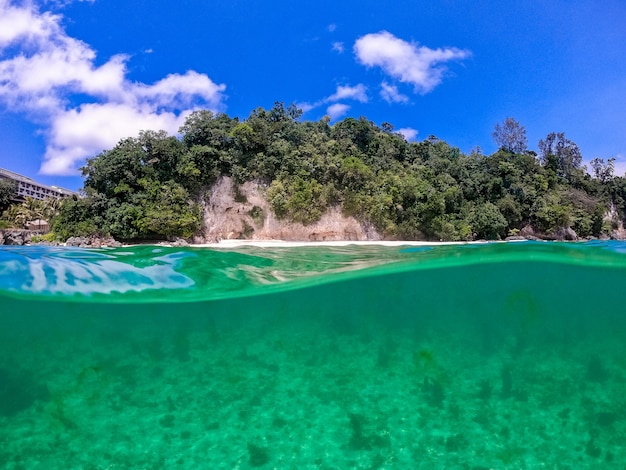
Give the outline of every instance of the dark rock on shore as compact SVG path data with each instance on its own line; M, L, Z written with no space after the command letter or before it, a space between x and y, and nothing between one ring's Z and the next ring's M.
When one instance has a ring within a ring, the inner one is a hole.
M519 235L517 236L509 236L505 238L505 241L523 241L527 240L527 238L523 236L519 236Z
M84 248L90 248L113 247L121 247L122 243L119 242L110 237L108 238L100 238L96 237L92 238L84 237L71 237L65 242L66 246L70 246Z
M90 239L86 237L70 237L70 238L66 240L66 246L79 247L86 247L91 245Z
M578 241L580 239L574 230L570 227L559 227L552 233L543 233L537 230L532 225L525 225L520 231L518 237L512 237L506 238L517 239L522 238L528 240L566 241Z
M563 241L575 241L579 240L579 238L575 231L570 227L559 227L554 234L556 240Z
M18 229L8 229L4 230L0 230L0 245L4 245L19 246L24 245L30 242L32 237L36 235L41 235L42 233L38 231L34 231Z
M56 241L39 241L36 237L42 236L44 232L19 229L6 229L0 231L0 245L20 246L29 245L59 246L63 244ZM119 247L123 244L110 237L108 238L71 237L66 241L65 246L88 248L113 247Z

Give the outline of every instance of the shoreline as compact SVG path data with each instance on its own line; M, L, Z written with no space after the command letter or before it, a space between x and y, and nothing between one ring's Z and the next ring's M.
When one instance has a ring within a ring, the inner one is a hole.
M246 247L246 246L264 248L301 247L319 246L324 247L343 247L352 245L359 246L388 246L392 247L409 246L436 246L453 245L476 244L503 243L506 241L453 241L447 242L425 241L386 241L382 240L372 241L295 241L273 240L245 240L233 239L231 240L222 240L216 243L194 244L189 244L188 247L199 248L215 248L220 249ZM525 240L509 240L507 242L527 241Z

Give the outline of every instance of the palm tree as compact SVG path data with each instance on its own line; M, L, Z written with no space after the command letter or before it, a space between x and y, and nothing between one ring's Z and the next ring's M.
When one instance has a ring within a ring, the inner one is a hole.
M18 228L24 228L29 219L29 213L23 206L23 204L13 204L4 212L3 217L11 223Z
M50 222L58 213L60 209L62 203L62 199L51 197L47 197L43 202L43 217L46 221Z
M13 204L4 212L3 217L16 227L21 228L26 228L28 223L37 220L44 220L47 226L58 213L63 200L56 198L47 198L44 200L35 199L31 197L27 197L21 204Z

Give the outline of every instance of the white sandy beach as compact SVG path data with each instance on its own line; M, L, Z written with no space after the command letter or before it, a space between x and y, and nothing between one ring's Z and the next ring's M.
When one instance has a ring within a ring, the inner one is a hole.
M209 243L189 245L198 248L236 248L244 246L252 246L262 248L297 247L302 246L347 246L351 245L368 246L424 246L447 245L463 245L471 242L429 242L407 241L356 241L348 240L321 242L293 241L274 240L221 240L217 243Z
M347 240L341 241L294 241L272 240L256 240L230 239L228 240L222 240L216 243L200 244L195 244L190 246L202 248L235 248L247 246L266 248L273 247L296 247L315 246L338 247L354 245L363 246L429 246L450 245L488 243L484 241L478 242L445 242L423 241L354 241Z

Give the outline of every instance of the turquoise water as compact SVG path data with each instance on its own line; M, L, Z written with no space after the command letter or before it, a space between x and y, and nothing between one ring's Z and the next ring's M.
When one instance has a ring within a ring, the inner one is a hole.
M34 247L0 247L0 469L235 468L344 469L624 468L626 460L626 312L623 293L626 282L626 244L615 241L573 244L523 242L429 247L348 246L342 247L203 249L146 246L96 250Z

